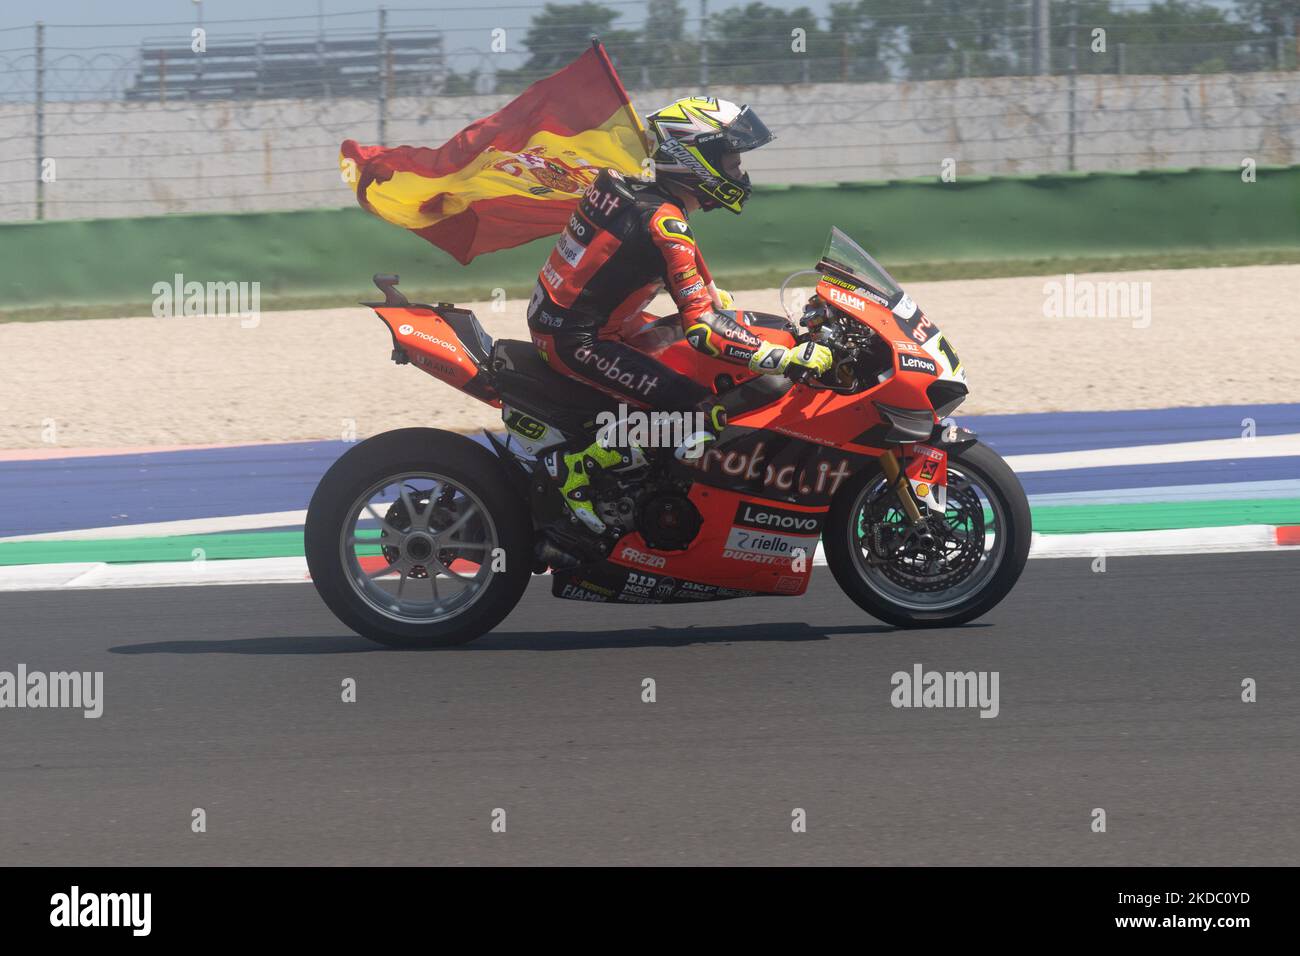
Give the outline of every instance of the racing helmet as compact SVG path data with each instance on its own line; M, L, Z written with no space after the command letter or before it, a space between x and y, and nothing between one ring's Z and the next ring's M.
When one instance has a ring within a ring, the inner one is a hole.
M749 175L741 169L738 154L760 147L775 138L749 106L703 96L681 98L645 118L654 146L652 156L658 181L672 183L685 188L698 199L705 210L724 206L738 215L752 191Z

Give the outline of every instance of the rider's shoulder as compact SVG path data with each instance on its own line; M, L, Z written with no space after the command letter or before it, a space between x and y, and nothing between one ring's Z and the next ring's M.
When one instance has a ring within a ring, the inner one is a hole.
M694 243L694 238L685 214L680 205L673 201L662 197L656 197L649 206L646 224L652 235L659 241Z
M616 219L620 218L637 204L637 197L626 179L616 170L607 168L601 170L592 182L584 191L580 200L580 207L584 215L603 228Z

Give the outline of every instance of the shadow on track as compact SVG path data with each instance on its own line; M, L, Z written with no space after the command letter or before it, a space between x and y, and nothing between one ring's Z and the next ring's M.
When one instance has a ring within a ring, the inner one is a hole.
M825 640L834 635L876 635L909 633L884 624L856 626L814 627L804 621L720 626L656 627L610 631L501 631L486 635L469 644L450 648L410 649L468 653L491 651L565 651L649 647L673 647L708 643L793 642ZM109 652L119 654L227 654L278 655L383 652L404 652L403 648L386 648L351 635L334 636L268 637L213 640L163 641L115 646ZM989 626L976 622L961 629Z

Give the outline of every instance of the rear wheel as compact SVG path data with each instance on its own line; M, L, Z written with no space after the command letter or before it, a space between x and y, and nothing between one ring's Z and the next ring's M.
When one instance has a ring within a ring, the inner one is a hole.
M306 560L319 595L342 622L363 636L383 644L413 647L446 646L468 642L493 628L516 606L531 576L532 537L530 511L508 483L495 455L465 437L435 430L415 428L389 432L364 441L341 457L322 478L309 506L305 528Z
M1002 600L1018 580L1028 556L1031 534L1029 505L1019 481L1000 456L985 446L974 444L949 455L947 505L944 515L925 511L922 525L912 527L879 469L868 469L839 491L830 509L823 538L828 564L837 582L851 599L875 618L904 628L955 626L981 616Z

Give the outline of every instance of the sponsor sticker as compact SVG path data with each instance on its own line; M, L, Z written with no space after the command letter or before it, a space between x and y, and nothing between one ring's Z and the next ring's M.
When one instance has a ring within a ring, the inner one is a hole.
M901 371L918 372L934 376L938 376L938 367L936 362L926 356L900 353L898 357L898 363Z
M648 567L661 568L666 565L666 559L661 556L649 554L629 546L623 548L619 553L620 559Z
M560 592L562 598L594 602L607 602L608 598L606 596L589 591L579 586L570 584L565 584Z
M946 453L927 445L913 445L913 453L906 467L906 474L918 498L925 502L930 511L943 512L946 506Z
M722 556L727 559L760 564L773 564L790 562L792 558L788 556L751 552L727 548L723 550Z
M796 535L816 536L820 531L823 515L797 511L742 500L737 509L733 525L770 531L778 531Z
M835 304L845 306L860 311L865 310L866 302L862 297L851 294L836 287L829 288L830 298Z
M588 248L582 245L567 232L561 234L556 244L556 250L569 265L575 267L579 264L585 255Z
M787 560L793 558L796 552L801 551L807 556L810 548L810 540L808 536L773 533L767 533L740 527L733 527L730 531L725 546L726 550L744 553L768 554L782 557Z

